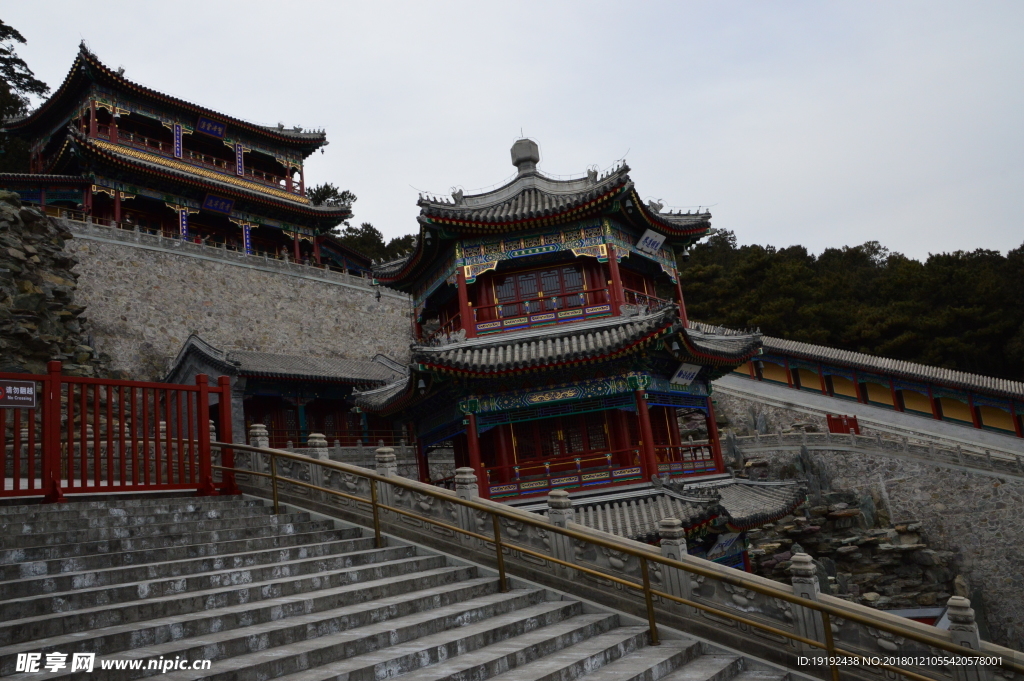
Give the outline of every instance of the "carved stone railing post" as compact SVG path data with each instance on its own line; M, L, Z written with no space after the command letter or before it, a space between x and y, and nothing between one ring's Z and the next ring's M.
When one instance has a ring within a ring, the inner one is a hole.
M319 433L310 433L307 440L308 455L312 458L323 461L330 460L327 441L324 435ZM324 476L325 471L322 467L310 464L310 483L319 486L323 486Z
M398 477L397 464L397 459L393 448L385 447L381 447L376 450L375 457L376 472L380 475L387 477ZM379 502L392 507L394 499L394 489L390 484L378 483L378 498Z
M568 492L561 490L556 490L549 493L548 500L548 512L547 516L550 523L556 527L567 528L567 523L575 518ZM568 562L574 562L575 555L572 545L572 540L567 536L555 533L550 533L550 544L551 554L554 558Z
M947 608L947 614L950 622L949 630L952 643L969 649L973 651L980 651L981 645L980 635L970 600L960 596L954 596L948 599ZM950 665L955 681L988 681L992 678L991 667L978 665Z
M477 478L473 468L464 467L456 469L454 478L457 497L466 500L479 500ZM476 531L474 520L474 511L459 504L457 510L459 527L468 531Z
M675 518L664 518L659 521L660 548L662 557L679 561L687 554L687 547L685 537L685 531L680 520ZM690 575L684 571L663 566L665 592L678 597L692 600L692 588ZM696 614L696 610L689 606L680 606L687 615Z
M254 447L269 448L269 435L266 426L262 424L252 424L249 429L249 444ZM255 472L269 473L269 456L258 453L250 453L250 468ZM270 484L268 479L261 477L255 477L252 483L261 486L269 487Z
M803 553L797 553L791 557L792 564L789 569L792 575L793 595L811 600L817 601L820 591L817 570L810 555ZM823 625L820 613L800 606L794 606L793 610L795 618L796 633L803 637L824 643L825 639ZM816 651L821 653L821 650L803 643L798 643L798 649L805 652Z

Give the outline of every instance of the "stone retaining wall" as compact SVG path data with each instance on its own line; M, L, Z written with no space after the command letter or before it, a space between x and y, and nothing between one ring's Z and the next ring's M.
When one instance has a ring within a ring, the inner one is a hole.
M376 288L356 277L257 258L204 246L71 221L62 221L75 237L64 248L78 260L78 302L84 307L95 349L110 355L113 368L125 370L138 379L160 379L190 332L197 332L216 347L310 356L368 359L380 352L405 362L410 341L408 297L384 288L378 301Z
M812 456L822 488L871 495L877 508L895 524L918 521L924 541L933 549L951 552L967 581L968 590L986 639L1020 650L1024 648L1024 516L1024 482L1017 479L993 477L881 455L871 456L846 452L815 451ZM790 429L794 422L814 422L810 416L716 393L717 411L728 416L728 427L748 428L752 413L755 420L763 421L765 432ZM769 478L780 479L801 474L800 454L791 452L761 452L756 457L768 460ZM824 431L824 423L814 424Z

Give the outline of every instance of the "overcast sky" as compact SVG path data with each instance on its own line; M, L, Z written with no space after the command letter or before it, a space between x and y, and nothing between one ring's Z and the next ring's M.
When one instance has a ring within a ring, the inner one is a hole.
M551 174L580 174L593 164L604 168L625 155L640 195L679 207L711 206L714 227L734 231L741 243L806 246L814 251L873 240L920 259L930 252L983 248L1006 251L1024 244L1024 6L1023 2L522 2L191 2L36 2L5 2L1 17L29 40L18 52L52 89L60 86L83 38L103 62L142 84L252 122L326 129L330 145L307 162L307 185L329 181L356 193L355 221L370 221L389 237L415 231L417 189L446 194L457 185L468 193L504 180L513 172L508 149L521 131L541 144L541 169Z

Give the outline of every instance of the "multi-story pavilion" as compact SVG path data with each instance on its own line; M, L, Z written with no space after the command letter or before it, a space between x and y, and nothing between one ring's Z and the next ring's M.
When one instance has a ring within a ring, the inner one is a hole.
M65 80L52 97L27 116L4 122L5 131L31 141L30 174L0 174L0 186L18 192L25 202L39 204L49 211L113 226L193 240L249 253L323 265L358 273L368 270L368 260L325 235L330 229L351 216L347 205L314 205L307 195L303 161L328 143L324 132L256 125L144 87L105 66L83 45Z
M421 449L421 473L425 477L430 446L453 446L457 463L476 470L482 493L495 499L651 480L653 475L685 476L724 472L710 394L710 381L758 354L761 342L756 334L701 330L688 326L675 258L711 230L709 212L662 212L662 205L641 201L624 163L603 174L592 171L578 180L555 180L538 171L539 149L533 141L522 138L511 149L517 176L499 189L471 196L457 190L450 198L420 197L419 235L412 254L374 269L377 282L409 293L413 297L415 337L409 376L356 397L360 408L398 420L414 422ZM676 415L680 407L705 413L711 442L697 445L681 441Z

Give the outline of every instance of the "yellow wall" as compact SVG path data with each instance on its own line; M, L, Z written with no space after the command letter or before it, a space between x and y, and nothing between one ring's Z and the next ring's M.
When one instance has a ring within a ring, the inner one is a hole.
M843 377L833 375L831 377L834 394L859 399L853 382Z
M961 421L969 423L974 423L968 405L961 401L949 398L939 398L942 409L943 418Z
M911 390L902 390L904 405L907 410L921 412L927 414L932 414L933 412L928 396Z
M981 413L982 421L983 426L1001 429L1011 432L1015 432L1015 429L1010 412L998 408L987 406L980 406L979 409Z
M867 389L869 402L873 402L893 406L892 394L889 386L885 386L875 383L869 382L865 384Z
M765 380L770 380L779 382L785 384L789 383L786 371L783 366L769 362L763 362L764 369L762 373Z
M800 381L802 388L815 391L820 392L821 388L821 383L817 373L806 369L801 368L795 370L799 375Z
M733 370L734 372L742 374L748 377L751 375L751 370L750 361L740 365Z

